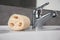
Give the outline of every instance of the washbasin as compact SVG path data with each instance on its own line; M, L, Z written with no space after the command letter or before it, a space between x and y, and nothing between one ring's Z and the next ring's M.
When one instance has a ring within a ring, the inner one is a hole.
M12 31L7 27L9 26L0 26L0 40L60 40L60 30L47 30L43 31L45 30L37 31ZM50 29L54 26L42 26L47 28L46 29L50 28ZM60 27L60 26L55 26L55 28Z

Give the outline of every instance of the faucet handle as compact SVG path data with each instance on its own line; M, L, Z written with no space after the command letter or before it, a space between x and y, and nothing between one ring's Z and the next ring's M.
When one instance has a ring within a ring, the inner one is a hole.
M42 5L36 8L36 10L40 10L41 7L42 9L50 3L48 2L46 3L45 3Z

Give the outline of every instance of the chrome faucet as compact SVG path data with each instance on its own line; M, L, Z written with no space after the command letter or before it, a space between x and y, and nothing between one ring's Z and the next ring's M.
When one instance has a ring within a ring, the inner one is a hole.
M42 30L43 28L43 26L44 22L45 22L50 19L56 17L57 13L56 15L57 11L53 11L53 10L50 12L42 16L41 16L44 5L45 6L49 4L49 3L50 2L46 3L39 7L33 10L33 20L32 29L38 30Z

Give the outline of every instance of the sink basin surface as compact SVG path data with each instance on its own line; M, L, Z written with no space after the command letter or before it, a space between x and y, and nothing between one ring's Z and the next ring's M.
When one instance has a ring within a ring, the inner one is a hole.
M8 26L0 26L0 40L60 40L60 30L51 30L47 31L49 30L43 31L13 31L8 28Z

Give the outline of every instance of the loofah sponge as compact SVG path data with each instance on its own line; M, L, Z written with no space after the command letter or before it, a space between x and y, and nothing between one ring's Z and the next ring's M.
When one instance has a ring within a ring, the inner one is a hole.
M20 30L24 30L28 28L29 26L30 28L30 20L27 16L16 14L12 14L14 15L11 15L8 21L8 25L10 29L18 31Z

